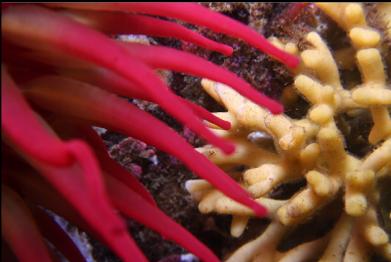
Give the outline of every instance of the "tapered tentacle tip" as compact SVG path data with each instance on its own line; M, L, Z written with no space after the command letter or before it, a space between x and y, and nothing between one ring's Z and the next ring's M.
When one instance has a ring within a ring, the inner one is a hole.
M234 153L236 148L234 144L227 141L223 141L225 142L220 143L217 145L216 146L220 148L226 155L230 155Z
M266 217L268 214L268 210L263 206L259 204L252 200L251 202L252 202L249 206L254 212L256 216L262 218L262 217Z
M222 129L226 130L230 130L232 125L231 124L229 121L221 120L220 125L219 125Z
M289 54L289 57L284 61L281 62L285 63L289 68L293 69L295 69L299 66L300 62L300 58L296 56L292 55Z
M272 114L282 114L284 112L284 108L282 104L275 102L269 107L269 108Z
M226 45L222 45L221 50L219 50L220 52L226 56L230 56L232 55L234 50L233 49L231 46Z
M213 115L211 115L211 118L204 121L204 123L208 125L209 124L213 124L219 127L224 130L230 130L232 126L231 123L232 122L227 121Z

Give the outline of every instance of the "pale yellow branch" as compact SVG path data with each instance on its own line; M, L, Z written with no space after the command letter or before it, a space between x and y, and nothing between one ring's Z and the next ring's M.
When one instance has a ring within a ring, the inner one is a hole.
M352 220L348 215L343 215L339 220L336 225L333 229L330 235L329 243L327 247L319 261L319 262L323 262L342 261L345 251L350 239L352 227Z

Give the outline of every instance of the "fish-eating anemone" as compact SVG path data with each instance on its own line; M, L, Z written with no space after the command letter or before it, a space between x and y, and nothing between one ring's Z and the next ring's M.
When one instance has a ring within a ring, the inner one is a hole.
M230 143L216 136L203 125L202 120L206 120L228 130L231 124L216 117L201 107L175 95L157 75L153 69L168 69L204 77L227 84L256 103L268 108L273 113L280 113L284 110L280 104L255 91L250 85L232 73L194 55L169 48L120 42L111 36L119 34L146 34L154 36L173 37L228 55L232 54L232 48L204 37L178 24L153 17L151 15L178 19L208 28L243 40L291 67L298 66L298 59L276 48L253 30L229 18L196 4L184 3L122 3L64 4L2 4L2 149L5 166L2 170L2 236L16 257L22 261L50 261L53 253L43 239L51 243L71 261L83 261L82 256L67 235L45 210L51 210L89 233L106 244L124 261L142 261L146 260L127 231L121 215L134 219L158 232L167 239L175 241L204 261L218 261L217 257L197 239L158 209L152 197L136 178L127 172L109 156L101 139L90 126L95 125L105 127L139 139L175 156L194 172L233 199L253 209L258 216L265 216L266 209L253 201L237 183L195 150L182 138L163 123L124 100L122 96L145 99L155 103L182 123L226 153L232 153L234 148Z

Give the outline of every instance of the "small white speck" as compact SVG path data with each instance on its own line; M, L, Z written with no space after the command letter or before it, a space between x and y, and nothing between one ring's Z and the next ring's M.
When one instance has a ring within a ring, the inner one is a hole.
M184 254L180 256L180 261L183 262L197 262L200 260L197 257L192 254Z
M147 159L153 163L153 165L158 165L159 161L157 155L154 155L151 157Z
M107 130L107 129L99 127L93 126L93 129L100 135L104 134Z

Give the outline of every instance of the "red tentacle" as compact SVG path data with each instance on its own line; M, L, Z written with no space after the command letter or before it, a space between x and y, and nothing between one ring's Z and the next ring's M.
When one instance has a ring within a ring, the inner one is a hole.
M192 54L170 48L157 46L148 46L139 44L129 43L126 44L128 52L130 52L133 56L154 68L167 69L191 74L202 77L205 77L215 81L225 83L246 97L253 97L257 95L261 98L257 103L269 109L273 113L277 114L283 112L283 106L277 102L258 92L249 84L231 72L208 61L206 61Z
M41 161L57 165L68 165L71 161L70 155L68 153L63 147L61 142L52 132L49 128L43 125L39 117L30 107L17 87L4 68L2 66L2 76L1 101L2 131L7 141L13 144L18 149L23 151ZM33 143L30 141L39 141L39 143Z
M123 222L114 212L104 188L102 177L97 167L97 164L90 151L82 142L74 141L66 144L68 149L74 155L76 162L72 167L65 169L59 169L38 163L34 163L35 167L45 176L56 189L60 193L64 196L88 223L90 227L94 230L115 253L125 261L132 261L137 258L141 261L146 261L144 256L137 247L132 239L131 239Z
M175 18L197 25L207 27L216 32L223 33L233 37L239 38L247 42L251 45L272 56L276 59L290 67L294 68L298 66L299 62L299 58L281 50L270 43L261 35L249 27L237 21L216 12L214 12L198 4L190 3L97 3L93 4L75 3L69 4L57 3L48 5L54 7L64 7L72 9L78 9L112 11L124 11Z
M131 82L128 81L122 77L115 74L105 69L101 68L92 68L89 70L82 70L60 69L60 73L75 79L81 80L100 87L109 91L117 94L123 96L147 100L152 102L156 102ZM185 106L189 107L199 118L206 120L226 130L230 129L230 123L217 117L205 109L189 101L178 96L178 99L182 101Z
M156 207L156 203L150 193L146 189L139 181L138 179L128 172L114 160L110 157L104 144L102 140L99 136L91 127L73 120L74 121L68 121L63 119L56 116L56 119L61 119L61 123L60 121L51 122L54 127L62 131L67 130L66 138L77 138L81 139L90 145L94 152L102 168L105 172L105 174L113 176L120 181L137 193L152 205Z
M110 177L107 180L109 192L115 206L124 214L160 233L165 238L176 242L197 256L203 261L219 261L219 259L206 247L185 229L168 217L160 210L152 206L137 194L126 187L120 182Z
M201 118L208 121L209 122L214 124L225 130L229 130L231 127L231 123L220 118L211 113L204 108L200 106L185 99L181 98L181 99L187 106L193 110L193 112Z
M51 261L50 254L35 223L30 211L18 194L6 186L2 185L2 199L1 210L2 236L8 244L18 259L23 262L26 261L36 261L49 262Z
M44 237L52 243L69 261L81 262L85 262L84 257L65 231L51 218L49 216L46 212L38 208L34 208L33 213L35 218L42 233Z
M209 39L179 24L163 20L157 18L140 15L134 15L122 13L100 12L71 11L65 14L69 15L76 20L85 24L93 27L107 34L115 35L122 34L139 34L160 37L171 37L183 40L198 45L203 48L219 52L225 55L231 55L233 51L232 47Z
M233 180L203 156L194 150L186 141L165 125L147 113L138 109L124 100L105 91L83 83L58 77L45 77L37 80L31 83L30 88L26 89L25 93L34 103L48 110L54 111L58 113L95 122L99 126L106 127L126 134L139 139L177 157L181 160L198 175L208 180L217 188L233 199L253 209L255 213L261 216L265 215L266 210L249 197L249 195ZM118 121L118 119L127 119L127 121Z
M33 126L24 126L22 124L16 128L25 127L21 130L17 128L14 132L8 132L8 138L10 143L19 146L20 153L35 166L42 171L42 173L77 209L90 223L93 229L100 233L105 240L113 249L119 255L126 260L131 260L126 250L131 246L135 246L133 242L126 233L127 232L122 220L115 216L110 205L104 189L97 163L90 151L82 142L74 141L64 144L46 129L43 125L44 122L40 123L32 116L32 111L18 90L8 78L2 88L3 97L4 101L8 101L5 106L7 119L2 119L4 129L12 131L14 119L10 118L13 112L17 112L18 116L17 120L27 119ZM80 164L82 169L68 170L73 167L58 169L49 165L51 157L44 158L38 149L32 150L30 145L35 144L23 137L11 136L15 133L20 134L22 131L24 136L37 139L47 144L49 152L60 152L59 157L67 156L66 162L71 164L73 159ZM140 259L144 258L141 252L137 251ZM102 219L106 221L102 226ZM99 218L94 215L99 213Z
M83 220L73 207L69 201L59 194L48 181L43 179L36 171L30 168L22 167L18 167L17 169L13 170L8 182L21 196L29 202L46 208L67 219L71 223L90 232L94 232ZM61 205L57 204L61 202Z
M55 47L64 52L100 65L109 68L120 75L142 87L149 93L151 97L157 101L162 108L175 117L209 142L214 145L220 148L227 153L232 153L234 150L234 146L223 139L218 137L205 127L192 111L186 107L182 107L174 94L160 80L151 69L128 54L125 49L116 44L112 40L101 34L91 29L59 15L55 13L36 6L20 6L16 7L10 7L2 13L3 34L7 35L11 39L22 45L24 44L29 45L33 41L38 47L38 43L49 45ZM62 27L62 31L57 29Z
M121 220L123 230L118 227L118 223L101 212L100 207L102 203L98 202L92 202L85 192L86 186L82 184L83 175L80 171L80 167L76 164L72 167L65 170L42 165L38 163L34 163L40 172L47 179L44 180L32 170L24 170L24 173L19 172L12 176L11 181L13 186L20 192L30 201L47 208L88 232L99 239L114 251L119 257L125 261L135 261L131 258L147 261L131 237L124 232L126 231ZM115 216L113 208L109 216Z

